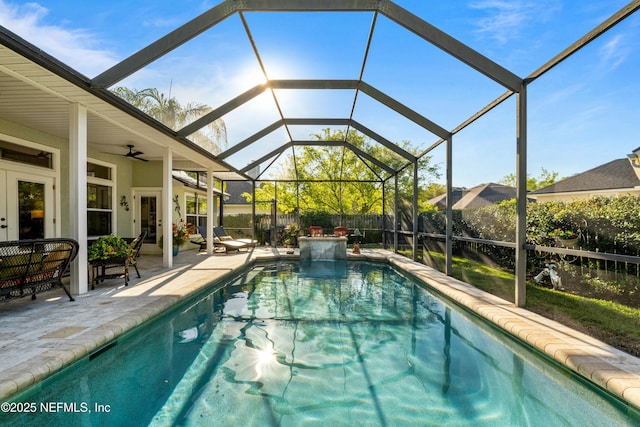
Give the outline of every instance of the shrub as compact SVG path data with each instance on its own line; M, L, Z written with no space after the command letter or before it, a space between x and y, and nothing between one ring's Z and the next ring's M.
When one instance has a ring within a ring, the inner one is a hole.
M108 235L106 236L102 236L91 245L88 250L88 261L106 260L113 258L132 258L134 251L126 241L119 236ZM136 261L132 259L132 263Z

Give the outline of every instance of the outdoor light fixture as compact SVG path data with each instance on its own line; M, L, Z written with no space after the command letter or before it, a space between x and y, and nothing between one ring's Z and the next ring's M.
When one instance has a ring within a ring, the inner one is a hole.
M128 202L125 195L124 194L121 198L120 202L120 206L124 207L125 209L125 211L129 211L129 207Z

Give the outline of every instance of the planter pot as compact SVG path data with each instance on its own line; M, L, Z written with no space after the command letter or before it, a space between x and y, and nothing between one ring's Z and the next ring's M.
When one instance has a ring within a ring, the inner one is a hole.
M579 238L577 236L576 238L566 239L558 238L557 240L562 247L571 248L575 247L575 246L578 242Z

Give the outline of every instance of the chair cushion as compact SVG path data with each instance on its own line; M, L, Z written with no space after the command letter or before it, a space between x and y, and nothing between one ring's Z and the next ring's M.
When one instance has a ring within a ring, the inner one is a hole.
M28 268L28 274L32 274L40 269L40 262L43 257L42 253L25 253L21 254L5 256L0 259L0 279L4 280L21 277L26 273Z
M44 259L42 265L42 269L46 271L54 270L63 264L64 260L69 256L71 250L71 246L64 244L60 244L53 249Z

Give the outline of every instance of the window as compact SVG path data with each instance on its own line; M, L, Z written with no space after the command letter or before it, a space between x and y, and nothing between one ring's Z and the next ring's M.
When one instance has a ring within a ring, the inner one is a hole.
M192 196L188 195L186 197L186 220L187 222L197 226L206 226L207 224L206 220L207 210L207 199L203 197L200 197L196 194Z
M36 166L53 169L53 153L51 152L23 146L6 141L0 140L0 159Z
M87 163L87 173L88 177L93 177L108 180L112 180L111 173L111 167L106 166L93 163Z
M100 164L92 162L87 162L87 230L89 236L99 236L111 234L113 232L114 214L113 210L114 202L114 189L113 172L114 166L110 166L106 164Z

